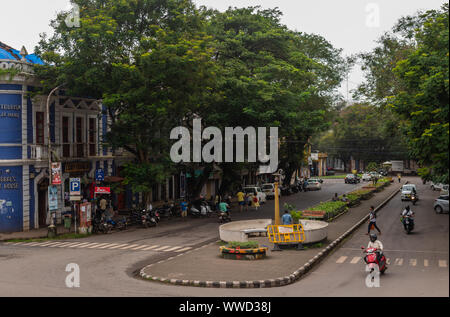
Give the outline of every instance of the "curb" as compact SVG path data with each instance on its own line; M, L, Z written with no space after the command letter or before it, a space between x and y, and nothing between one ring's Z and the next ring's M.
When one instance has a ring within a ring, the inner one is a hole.
M312 258L307 263L291 274L287 276L274 279L250 281L209 281L187 280L169 279L150 275L145 273L145 269L150 268L153 264L148 265L141 269L139 273L140 277L144 279L166 283L174 285L203 287L214 288L261 288L278 287L288 285L294 283L302 277L334 249L346 238L360 227L368 219L369 215L366 215L359 221ZM391 195L375 208L375 213L381 209L394 197L400 192L396 189ZM179 256L195 251L191 250L185 253L177 255ZM173 258L171 258L160 262L164 262ZM205 247L213 243L211 243L204 246Z

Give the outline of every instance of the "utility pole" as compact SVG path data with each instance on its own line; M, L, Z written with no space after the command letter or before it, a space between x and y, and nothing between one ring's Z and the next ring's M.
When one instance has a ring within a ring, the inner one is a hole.
M48 151L48 166L49 182L49 186L52 185L52 155L51 144L50 123L50 99L53 93L57 90L64 85L64 84L58 86L52 90L49 94L47 98L46 108L47 116L47 139L48 145L47 143ZM50 202L48 202L48 213L50 214L51 218L49 229L49 233L52 232L56 233L55 227L54 218L51 212L50 211Z

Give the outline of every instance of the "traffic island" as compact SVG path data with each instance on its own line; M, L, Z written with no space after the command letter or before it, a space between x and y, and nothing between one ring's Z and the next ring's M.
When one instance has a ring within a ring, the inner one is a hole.
M267 237L256 237L251 239L257 241L259 246L268 247L264 260L258 261L230 261L218 255L218 241L188 251L182 254L174 254L168 259L150 264L142 268L139 275L146 280L176 285L216 288L263 288L284 286L296 282L310 271L337 247L338 247L356 230L367 222L369 207L373 205L376 211L380 209L399 192L398 190L402 184L395 184L391 190L375 194L371 201L362 201L360 206L353 208L351 213L347 212L331 223L324 222L327 226L327 238L319 243L308 245L305 236L304 243L304 250L300 251L286 249L281 252L271 250L270 231ZM306 235L308 231L305 224L304 229Z

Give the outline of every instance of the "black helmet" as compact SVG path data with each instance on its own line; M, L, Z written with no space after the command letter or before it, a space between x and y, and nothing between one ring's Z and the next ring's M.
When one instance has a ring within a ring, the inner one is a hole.
M404 208L408 211L410 210L410 206L408 205Z
M371 235L370 233L370 240L371 242L375 242L377 239L377 235L372 233Z

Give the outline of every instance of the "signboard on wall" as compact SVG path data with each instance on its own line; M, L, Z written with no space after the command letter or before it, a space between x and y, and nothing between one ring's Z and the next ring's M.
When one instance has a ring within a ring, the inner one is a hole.
M95 187L95 194L110 194L111 192L110 187Z
M52 184L55 185L60 185L62 184L61 169L61 163L59 162L53 162L52 164L51 162L52 170Z
M12 166L10 167L0 167L0 232L8 232L23 231L23 201L22 170L22 166Z
M89 162L67 162L66 164L65 162L64 171L66 173L80 173L89 172L91 168L91 163Z
M49 209L50 211L57 210L58 208L58 187L56 186L49 186L48 189L48 201Z

